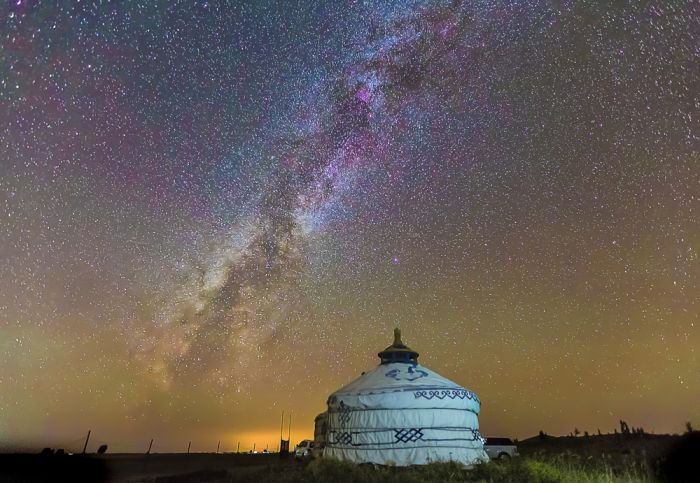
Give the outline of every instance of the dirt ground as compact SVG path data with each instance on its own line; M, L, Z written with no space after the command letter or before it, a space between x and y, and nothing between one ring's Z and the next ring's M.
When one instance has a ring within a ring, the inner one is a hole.
M263 471L286 473L298 470L301 464L290 458L281 459L278 454L204 454L110 454L99 456L61 455L0 455L0 482L42 482L46 481L59 482L63 481L96 483L105 481L121 483L187 483L191 481L231 481L232 476L234 480L248 481L247 476L257 474Z

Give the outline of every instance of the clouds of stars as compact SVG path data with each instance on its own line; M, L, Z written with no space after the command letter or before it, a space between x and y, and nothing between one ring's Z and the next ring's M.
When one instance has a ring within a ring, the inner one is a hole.
M92 424L127 450L143 426L172 439L194 430L205 441L224 430L231 438L274 430L268 423L281 407L291 408L310 426L330 391L375 363L373 356L397 324L428 365L481 394L484 430L524 436L543 428L551 433L628 418L647 428L673 430L669 415L697 418L699 285L697 204L700 191L698 142L700 110L700 11L693 3L518 2L185 2L164 6L149 2L77 2L70 7L18 1L0 7L0 148L3 154L0 175L0 381L9 388L0 398L0 427L11 438L30 433L29 441L69 437L75 424ZM560 411L575 404L595 411Z

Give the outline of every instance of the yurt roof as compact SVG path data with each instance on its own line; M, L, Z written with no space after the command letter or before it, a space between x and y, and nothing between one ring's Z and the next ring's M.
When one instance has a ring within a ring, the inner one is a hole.
M333 406L335 401L344 400L349 403L348 396L358 404L367 408L378 407L394 407L398 408L415 407L450 407L468 409L478 414L480 407L480 402L476 394L433 371L417 363L417 353L402 343L400 331L396 329L394 343L378 354L381 359L381 364L333 393L328 400L329 406ZM392 362L392 360L409 361L411 362Z

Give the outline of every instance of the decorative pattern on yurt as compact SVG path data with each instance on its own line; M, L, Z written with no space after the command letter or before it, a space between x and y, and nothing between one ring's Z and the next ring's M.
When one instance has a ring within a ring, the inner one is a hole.
M378 354L381 359L380 365L332 394L328 399L327 417L323 422L326 426L324 455L360 463L389 464L403 466L442 461L454 461L469 465L488 460L479 431L478 420L480 402L475 393L416 363L419 354L402 343L400 331L396 328L394 343Z

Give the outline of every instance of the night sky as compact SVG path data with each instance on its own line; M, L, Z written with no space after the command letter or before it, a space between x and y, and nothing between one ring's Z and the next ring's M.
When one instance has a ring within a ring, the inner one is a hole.
M395 325L426 366L476 392L482 401L481 425L484 436L529 437L539 432L612 431L620 418L653 432L683 432L686 420L700 425L700 4L695 1L610 2L557 0L527 1L122 1L47 2L15 0L0 5L0 447L58 446L80 450L85 433L92 428L92 446L107 442L111 452L144 450L155 437L154 451L214 450L220 438L224 449L277 446L280 411L292 412L292 442L312 435L313 417L324 409L328 394L379 363L376 353L391 343Z

